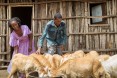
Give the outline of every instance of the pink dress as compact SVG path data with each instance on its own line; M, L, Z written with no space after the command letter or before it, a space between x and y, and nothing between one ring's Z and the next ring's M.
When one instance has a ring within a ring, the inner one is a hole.
M18 53L21 53L25 55L29 55L34 52L35 52L34 43L32 40L32 51L30 52L28 51L29 45L29 41L28 34L32 33L31 32L27 25L22 25L21 27L23 34L20 38L14 31L13 31L10 36L10 41L9 42L10 46L12 46L13 47L18 45ZM11 69L11 61L10 63L7 70L8 70L9 73ZM14 56L14 51L13 54Z

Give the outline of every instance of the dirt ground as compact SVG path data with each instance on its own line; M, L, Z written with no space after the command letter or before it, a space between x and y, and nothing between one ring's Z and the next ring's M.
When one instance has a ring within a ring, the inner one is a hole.
M0 70L0 78L7 78L8 74L7 70Z
M8 74L7 70L0 70L0 78L7 78ZM39 73L33 73L29 75L33 76L28 78L37 78L38 74Z

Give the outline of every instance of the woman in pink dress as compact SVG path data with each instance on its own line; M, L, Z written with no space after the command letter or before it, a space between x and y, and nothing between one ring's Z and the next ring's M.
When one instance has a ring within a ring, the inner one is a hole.
M9 42L10 46L14 47L14 51L12 57L14 54L21 53L25 55L29 55L34 52L35 52L35 50L32 38L32 33L28 27L27 25L21 25L21 20L17 17L13 17L15 18L10 19L8 22L9 27L11 28L12 32L10 35L10 41ZM9 73L11 69L11 61L10 63L7 70L8 70ZM20 78L24 78L22 75Z

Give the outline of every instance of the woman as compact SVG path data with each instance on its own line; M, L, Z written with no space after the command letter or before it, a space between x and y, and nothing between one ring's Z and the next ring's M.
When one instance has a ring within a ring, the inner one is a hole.
M21 20L17 17L13 17L15 18L10 19L8 22L9 27L11 28L12 32L10 35L10 41L9 42L10 46L14 47L14 51L12 57L14 54L21 53L25 55L29 55L34 52L35 52L34 43L33 45L32 37L32 33L28 27L27 25L21 25ZM10 63L7 70L8 70L9 73L11 68L11 63ZM23 78L25 77L20 77Z

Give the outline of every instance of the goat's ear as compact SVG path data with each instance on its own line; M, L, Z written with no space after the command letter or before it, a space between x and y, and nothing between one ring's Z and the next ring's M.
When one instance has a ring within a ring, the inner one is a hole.
M51 68L47 68L46 71L50 72L51 70Z
M51 76L51 69L49 67L47 70L48 76L52 77Z
M60 77L61 78L67 78L67 76L62 74Z
M47 65L44 69L46 71L50 70L49 69Z
M42 74L41 72L39 75L40 78L44 76L43 72Z
M106 78L111 78L111 75L110 74L106 72L105 77Z
M58 72L56 76L58 77L56 78L65 78L63 72L64 71L59 71L59 74Z
M59 74L62 76L64 72L61 70L59 70Z

